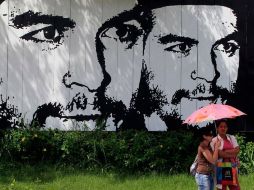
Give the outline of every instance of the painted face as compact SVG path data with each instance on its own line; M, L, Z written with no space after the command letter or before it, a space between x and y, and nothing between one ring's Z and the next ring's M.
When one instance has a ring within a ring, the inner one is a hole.
M60 1L54 0L46 0L42 2L26 0L20 1L4 1L0 6L0 33L1 49L0 54L1 58L0 71L0 75L2 79L1 90L2 97L9 97L9 102L17 106L18 109L29 122L33 117L39 120L41 124L45 124L45 119L49 117L60 117L79 121L92 119L86 116L98 113L93 109L94 89L99 87L102 80L101 68L97 61L94 43L94 37L96 34L96 30L101 24L101 18L97 15L97 9L95 5L88 4L85 1L80 3L67 0ZM73 124L69 119L63 127L60 123L53 121L48 125L60 126L59 128L67 129ZM79 114L79 118L75 117Z
M228 127L226 122L221 122L217 128L217 131L219 135L226 135L227 133Z
M226 100L221 92L223 88L232 92L231 86L236 82L239 63L239 46L236 40L236 17L229 8L216 6L183 6L181 12L182 22L176 22L179 24L174 24L172 22L161 22L166 19L160 8L153 11L156 16L156 23L153 30L150 35L150 46L155 47L150 57L150 63L149 67L155 76L153 81L153 85L158 85L161 89L163 88L170 103L170 107L177 105L177 103L181 105L180 111L184 119L187 116L193 111L191 109L205 105L210 102L220 99ZM167 12L174 12L178 7L166 7ZM162 66L163 70L159 68L158 63ZM155 61L161 59L160 62ZM167 73L163 72L164 69Z
M239 64L239 45L237 39L236 17L232 10L226 7L218 6L170 6L152 10L151 13L146 15L145 19L140 18L126 19L126 15L120 15L118 20L109 27L105 29L101 36L101 40L105 47L104 54L106 71L112 79L106 89L106 96L117 102L123 103L127 109L136 109L148 117L154 117L149 122L155 121L160 119L166 122L169 116L184 119L196 109L211 102L221 102L225 103L229 94L234 92L234 86L236 81ZM139 102L143 104L142 107L149 105L154 108L150 113L146 112L138 107ZM149 18L152 23L150 28L144 28L144 25L149 26Z

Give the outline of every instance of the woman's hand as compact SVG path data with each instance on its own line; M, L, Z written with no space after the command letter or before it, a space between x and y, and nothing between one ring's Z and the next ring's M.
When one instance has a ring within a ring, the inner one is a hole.
M214 144L214 150L218 150L221 145L221 142L218 138L217 140Z

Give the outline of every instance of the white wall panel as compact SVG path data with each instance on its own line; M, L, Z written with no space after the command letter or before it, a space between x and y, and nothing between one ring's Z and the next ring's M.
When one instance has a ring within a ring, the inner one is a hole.
M167 81L167 70L168 66L166 66L172 64L171 60L167 59L167 55L172 53L165 50L168 45L159 43L159 40L160 36L165 36L169 34L170 33L174 33L176 32L172 30L172 24L168 18L172 16L176 11L170 15L168 13L170 12L164 7L157 10L153 10L156 15L154 19L154 23L156 23L149 37L150 41L149 42L149 51L147 51L149 56L148 69L150 71L152 71L153 78L151 81L152 85L150 86L156 87L162 92L163 92L163 95L166 95L166 93L164 94L167 90L168 89L170 89L170 93L172 93L173 89L171 89L169 85L172 82ZM158 113L154 113L149 119L149 123L148 128L149 129L153 128L155 125L158 130L160 130L167 128L166 127L164 122L162 122L160 117ZM177 31L178 34L180 31L180 27L179 27L179 31Z
M112 78L112 83L115 79L117 81L116 86L116 97L118 100L122 100L125 105L127 105L127 108L129 108L133 90L132 87L132 83L133 77L132 79L133 65L134 50L133 48L129 49L127 49L127 44L125 43L121 43L119 39L117 42L117 69L116 78ZM122 11L131 9L134 5L134 0L130 1L123 1L120 3L118 3L118 10ZM135 21L131 20L125 23L126 24L130 24L139 27L138 25L140 25Z
M193 111L194 110L196 110L197 103L196 99L194 99L196 96L194 92L196 90L197 84L197 80L195 80L191 77L193 72L198 72L197 54L198 40L198 33L197 29L198 21L198 12L199 8L194 6L189 5L191 6L182 6L181 9L182 20L181 23L181 33L183 37L187 37L191 39L190 43L183 44L184 52L186 52L181 55L181 61L182 65L181 72L181 89L185 89L185 90L189 91L189 96L191 97L190 99L186 98L183 98L181 102L181 114L183 118L184 119L188 117Z
M24 58L25 60L24 53L24 42L18 38L22 35L21 32L16 29L12 27L8 27L8 59L8 80L7 78L8 84L8 89L7 93L10 98L10 102L18 108L19 112L23 112L23 74ZM8 25L12 25L11 19L18 14L19 14L19 10L16 6L18 1L12 0L13 1L9 1L9 20Z
M102 43L104 44L105 48L104 52L105 60L105 67L106 71L110 74L111 80L112 81L110 85L107 89L107 95L116 99L117 99L118 91L121 86L118 86L117 82L118 80L118 72L119 66L118 68L119 62L119 53L117 52L121 51L119 47L118 46L119 41L118 37L116 33L118 29L118 28L112 26L112 27L105 29L105 30L104 34L108 37L101 37ZM112 1L112 0L107 2L103 2L103 16L102 20L105 22L109 21L112 17L118 15L119 13L118 9L120 9L119 6L120 5L119 1Z
M166 72L165 93L167 95L168 99L170 105L164 109L172 115L174 111L174 110L179 113L180 113L180 104L176 105L172 105L172 99L177 89L178 91L181 87L181 69L182 65L181 61L181 57L173 52L165 52L166 65L165 72ZM181 36L181 6L173 6L173 10L171 7L166 7L165 16L166 14L165 25L165 33L170 34L171 33L176 35ZM175 127L170 125L169 124L168 128ZM176 44L171 43L173 44L169 44L169 46L172 46Z
M0 26L1 24L0 33L0 40L1 44L0 49L0 58L1 56L0 65L0 84L1 82L0 89L0 93L4 101L6 99L7 85L7 75L8 55L8 26L8 2L3 2L5 3L1 4L0 11L1 12L0 19Z
M204 88L205 86L205 91L204 96L209 96L209 84L204 80L211 81L213 80L215 74L214 67L212 63L211 56L212 41L215 39L211 30L212 24L209 22L212 14L213 14L214 7L212 6L207 7L201 6L199 7L198 16L198 38L199 42L198 49L198 77L203 78L197 80L198 84L198 85L202 90L203 93ZM199 108L209 103L209 101L198 101L197 103L197 107ZM196 96L200 96L202 93L200 93Z

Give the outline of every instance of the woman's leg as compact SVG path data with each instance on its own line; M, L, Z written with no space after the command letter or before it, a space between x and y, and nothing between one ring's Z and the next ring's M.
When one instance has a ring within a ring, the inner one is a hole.
M228 186L230 190L240 190L240 187L238 177L238 173L237 171L236 180L237 186L233 185L230 185Z
M232 185L228 186L230 190L240 190L240 187L238 183L238 186L236 186Z
M212 175L210 175L209 178L209 182L210 190L214 190L214 180Z
M210 188L210 180L208 175L205 175L196 173L195 178L196 182L198 186L198 190L213 190L211 189Z

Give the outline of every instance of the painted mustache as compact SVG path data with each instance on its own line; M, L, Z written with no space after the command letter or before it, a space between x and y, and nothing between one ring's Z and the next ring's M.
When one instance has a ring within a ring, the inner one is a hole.
M81 114L73 115L65 115L64 112L66 110L60 103L54 102L56 103L52 103L44 104L38 107L35 113L34 113L32 122L37 122L40 126L44 126L46 124L46 120L48 117L52 117L62 119L65 121L69 119L74 119L77 121L82 121L95 120L101 115L97 114L85 115Z
M65 109L66 110L67 110L71 113L72 111L76 109L79 110L86 110L88 105L94 105L94 103L90 103L88 102L88 98L82 93L77 93L68 104ZM101 115L99 114L91 114L87 115L81 114L77 114L75 115L61 115L60 118L69 119L74 119L78 121L82 121L95 120Z
M88 102L88 98L84 95L86 94L77 93L68 104L65 109L71 112L72 111L73 111L76 106L76 109L80 109L85 110L87 106Z
M215 99L221 98L221 99L223 102L231 97L232 97L233 92L231 92L227 89L222 87L216 86L217 87L210 86L208 90L205 85L202 84L198 84L197 88L190 92L189 90L181 89L177 90L174 94L171 101L171 104L176 105L181 103L182 98L186 98L190 100L194 100L195 99L201 101L205 100L209 100L213 102L217 100ZM210 96L196 96L197 94L201 95L207 93L205 92L209 92Z

